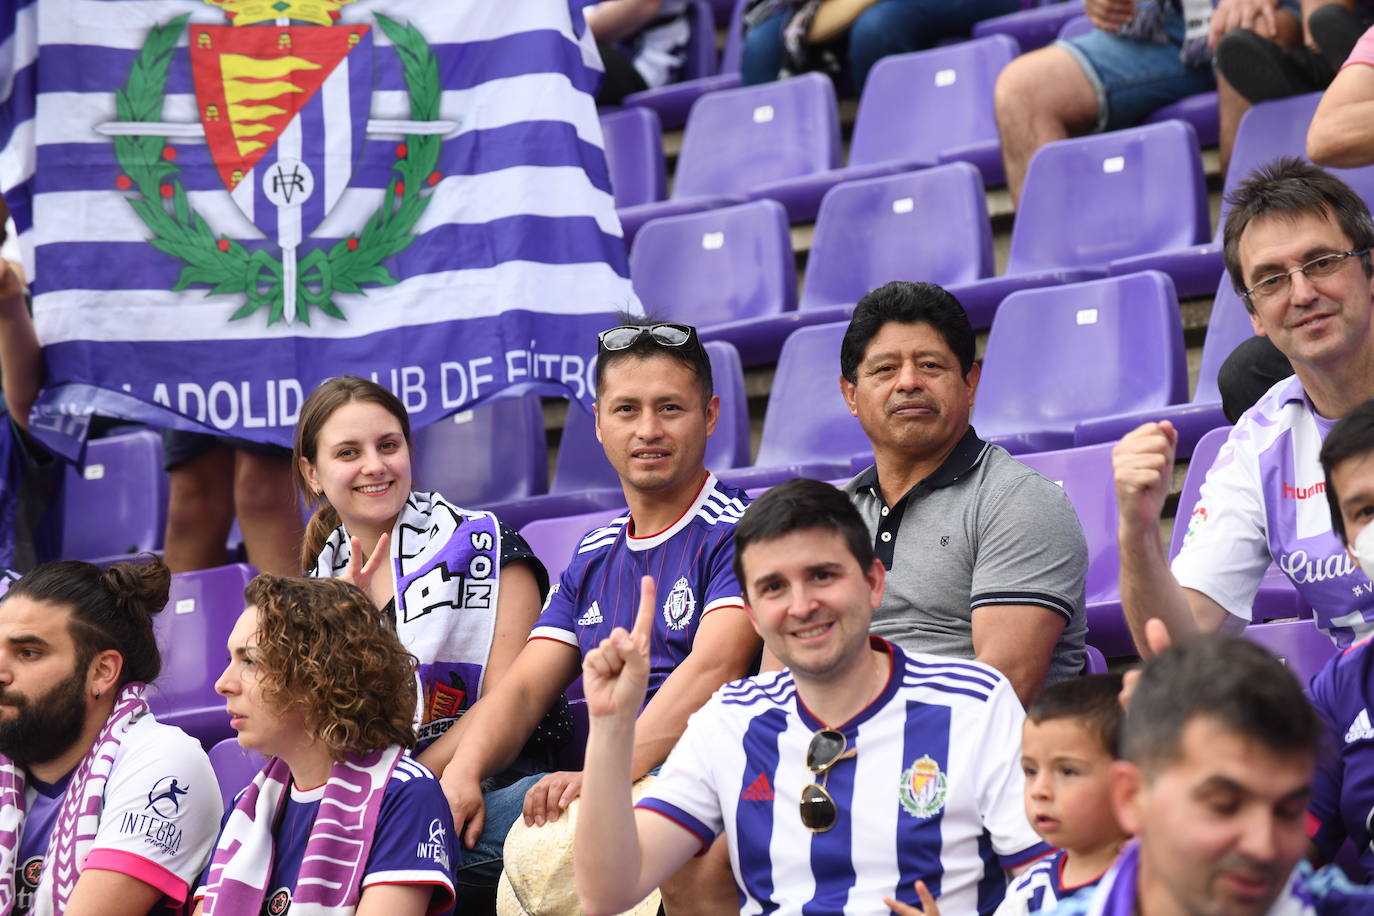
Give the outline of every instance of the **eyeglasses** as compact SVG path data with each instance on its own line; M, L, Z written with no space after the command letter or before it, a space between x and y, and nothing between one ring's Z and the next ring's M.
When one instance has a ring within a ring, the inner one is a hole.
M802 789L800 801L800 815L803 825L816 834L830 830L835 825L838 813L835 803L826 788L829 770L842 760L856 756L858 750L847 747L847 739L843 733L830 729L823 729L814 734L808 746L806 761L808 769L819 778L819 782L812 783Z
M660 323L651 325L626 325L614 327L600 332L598 336L598 344L601 349L612 352L626 349L632 346L647 332L655 342L663 346L673 348L689 348L696 339L695 329L688 325L673 323Z
M1243 291L1243 295L1252 302L1273 300L1288 294L1291 288L1291 278L1293 273L1301 272L1308 280L1314 282L1332 277L1343 267L1348 259L1368 255L1370 248L1323 255L1313 259L1298 267L1263 277L1250 288Z

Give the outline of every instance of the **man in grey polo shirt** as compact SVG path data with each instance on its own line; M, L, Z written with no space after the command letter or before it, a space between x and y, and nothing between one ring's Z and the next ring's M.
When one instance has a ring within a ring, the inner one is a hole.
M956 298L937 285L898 281L872 291L859 302L842 344L840 387L849 408L872 442L876 463L844 486L875 536L875 549L889 571L881 605L873 615L872 630L906 649L977 660L993 665L1006 675L1025 705L1047 684L1079 675L1084 661L1086 545L1079 520L1061 488L1011 457L1003 448L980 441L969 422L980 371L974 360L976 335Z

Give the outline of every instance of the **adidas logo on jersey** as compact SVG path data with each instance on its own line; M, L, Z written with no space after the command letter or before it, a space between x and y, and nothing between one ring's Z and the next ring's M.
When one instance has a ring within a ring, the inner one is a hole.
M599 609L599 602L595 600L592 604L577 621L578 626L591 626L603 623L603 618Z
M1374 739L1374 726L1372 728L1369 713L1366 709L1361 711L1345 734L1344 739L1347 744L1363 740Z
M746 801L774 801L774 792L765 773L760 772L754 781L745 789L741 792L740 799Z

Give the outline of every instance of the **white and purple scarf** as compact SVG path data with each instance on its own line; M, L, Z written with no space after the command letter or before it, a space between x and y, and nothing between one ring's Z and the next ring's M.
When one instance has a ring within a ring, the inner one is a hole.
M61 916L80 875L98 829L106 784L123 738L134 722L149 711L143 696L146 684L131 682L120 690L111 713L97 738L74 772L65 792L60 812L49 841L47 858L30 916ZM25 817L25 770L0 755L0 916L9 916L15 904L16 890L14 883L15 863Z
M419 661L418 678L423 695L417 717L418 751L447 730L480 695L486 663L492 646L499 597L500 525L492 513L459 509L437 493L411 492L391 534L391 547L396 599L395 624L401 643ZM335 578L346 570L351 557L350 535L342 524L328 538L310 575Z
M398 744L383 750L350 754L332 767L304 853L292 899L292 912L301 916L351 916L356 910L377 824L382 799L393 769L404 751ZM259 913L266 895L274 859L275 827L290 790L291 770L280 758L273 758L241 795L220 833L211 861L203 904L203 916L235 916Z

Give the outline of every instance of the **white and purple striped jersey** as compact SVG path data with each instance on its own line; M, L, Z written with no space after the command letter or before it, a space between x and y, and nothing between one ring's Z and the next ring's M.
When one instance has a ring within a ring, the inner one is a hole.
M1318 416L1299 380L1295 375L1274 385L1238 422L1208 472L1189 522L1182 549L1171 565L1179 584L1206 594L1233 615L1247 621L1263 574L1272 560L1293 583L1305 601L1314 608L1316 623L1340 648L1374 632L1374 584L1352 563L1331 524L1319 454L1323 440L1335 422Z
M694 834L706 848L721 831L727 835L734 874L742 892L741 915L764 913L888 916L884 895L917 905L913 882L924 879L945 914L991 914L1006 890L1005 871L1050 852L1028 825L1023 809L1020 746L1023 710L1008 682L988 665L905 652L874 636L872 646L891 655L891 674L884 690L867 708L839 728L857 754L828 770L826 786L840 814L829 831L812 834L799 819L800 790L816 780L804 762L814 732L824 727L800 701L790 671L775 672L726 684L690 720L688 728L637 807L666 816Z
M749 500L742 490L722 484L709 472L694 502L673 525L655 534L641 537L634 533L628 513L588 533L581 541L572 560L553 591L529 638L553 639L577 648L585 656L617 627L632 630L638 608L640 579L646 574L655 578L659 608L650 642L650 697L689 653L702 618L722 608L743 608L743 602L733 570L734 530Z
M1051 910L1059 903L1079 893L1091 893L1091 889L1101 880L1102 874L1087 883L1071 886L1064 885L1063 873L1068 851L1058 848L1054 853L1033 863L1016 878L1008 889L1004 899L994 916L1021 916Z
M1303 860L1295 867L1283 889L1262 916L1357 916L1374 912L1374 888L1357 886L1351 883L1337 866L1329 866L1316 872ZM1068 900L1040 911L1041 916L1132 916L1137 912L1139 864L1139 842L1131 842L1123 851L1116 863L1093 889L1075 895Z

